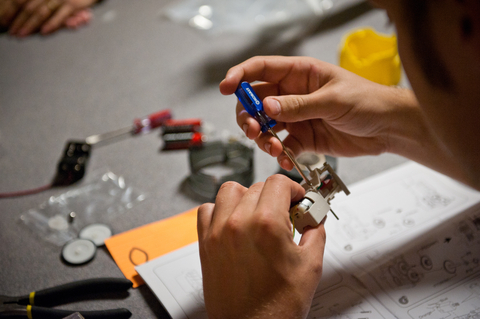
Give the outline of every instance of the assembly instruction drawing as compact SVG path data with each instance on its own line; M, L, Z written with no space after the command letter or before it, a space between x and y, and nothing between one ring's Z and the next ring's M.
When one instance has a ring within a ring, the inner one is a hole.
M308 318L358 319L363 318L375 319L400 318L425 319L480 319L480 193L411 161L349 187L352 194L347 197L341 193L332 204L332 209L342 216L339 221L330 219L326 222L327 241L322 279L314 296ZM153 291L173 318L207 318L204 306L200 263L197 242L136 267L138 272Z

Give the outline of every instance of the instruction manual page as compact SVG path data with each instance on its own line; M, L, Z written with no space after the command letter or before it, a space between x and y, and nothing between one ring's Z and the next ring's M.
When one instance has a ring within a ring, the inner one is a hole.
M341 220L336 220L331 215L326 223L327 241L322 278L314 297L308 318L336 318L363 319L368 318L459 319L480 318L480 193L418 164L410 162L350 186L351 196L339 195L332 202L332 207ZM201 268L198 252L198 244L195 243L136 267L139 273L174 319L181 318L198 319L207 318L203 298Z

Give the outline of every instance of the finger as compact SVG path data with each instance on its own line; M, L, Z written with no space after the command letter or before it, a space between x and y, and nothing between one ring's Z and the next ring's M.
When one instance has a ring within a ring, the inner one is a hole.
M322 258L324 254L325 245L326 241L326 234L324 226L326 220L326 216L317 227L310 227L306 228L299 243L299 246L308 251L313 259Z
M237 105L236 109L237 115L236 120L239 127L243 130L245 134L249 139L253 139L257 137L260 133L261 129L260 124L245 110L240 102L238 102Z
M53 32L60 28L63 24L65 20L66 19L73 13L74 9L71 5L65 3L48 19L42 27L41 29L41 33L44 34L48 34Z
M211 228L221 229L238 204L241 200L244 195L247 191L247 189L241 185L235 182L227 182L222 184L217 194L215 202L215 210L212 219Z
M18 14L15 18L9 30L10 34L14 35L18 35L18 34L25 23L35 12L37 8L41 3L42 0L29 0L31 1L24 2Z
M198 238L201 243L204 238L205 238L205 235L210 227L212 220L213 215L215 206L213 203L206 203L202 205L198 208L197 215L197 228Z
M41 5L37 7L35 12L27 19L18 32L19 37L20 36L26 36L39 29L42 24L49 18L52 12L51 11L46 5Z
M1 1L0 4L0 15L1 19L0 24L3 27L8 27L12 22L20 8L21 4L18 4L14 1Z
M9 29L9 33L12 35L16 35L17 33L28 18L30 14L24 11L20 11L13 21Z
M269 177L266 181L262 191L262 193L257 206L257 210L261 212L271 212L276 215L271 217L275 219L279 219L278 212L283 212L282 216L283 216L285 224L289 231L291 226L289 216L289 209L292 203L301 200L305 194L305 190L300 185L284 175L277 174Z
M235 209L235 210L230 218L230 225L236 227L238 226L240 222L246 222L255 215L255 209L256 211L258 201L264 185L265 184L261 182L250 186L241 199ZM253 217L257 219L257 216Z
M282 168L288 171L292 170L294 167L294 165L286 153L285 153L282 148L282 153L277 157L277 161ZM290 143L290 145L295 145L296 147L295 146L296 151L293 151L291 147L286 147L293 158L295 158L300 154L303 152L303 148L300 143L301 142L297 142L294 144ZM299 141L297 140L295 139L295 141ZM284 144L285 146L285 141Z
M274 157L278 157L283 151L282 143L269 132L265 132L265 133L259 135L255 140L255 141L259 147L261 149L270 155Z
M295 122L313 119L323 118L330 114L332 104L325 96L327 95L322 93L320 88L320 91L304 95L290 95L271 97L267 97L264 101L264 107L265 111L268 115L276 120L286 122Z
M70 29L76 29L83 25L89 23L92 18L92 14L90 9L85 9L77 12L73 13L73 15L67 18L64 23L65 26Z
M295 57L265 56L251 58L238 65L231 68L227 73L224 80L220 84L220 89L221 93L227 95L233 93L240 82L242 80L250 82L257 81L264 81L273 83L277 83L289 75L293 68L297 70L308 71L310 68L310 63L314 59L304 58L303 61Z

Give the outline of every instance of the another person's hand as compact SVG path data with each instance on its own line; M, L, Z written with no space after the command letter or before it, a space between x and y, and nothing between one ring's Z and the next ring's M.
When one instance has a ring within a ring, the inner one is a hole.
M0 24L4 27L8 28L10 34L16 36L23 37L38 31L45 35L53 32L62 27L75 28L87 23L91 18L91 14L89 7L98 0L3 0L0 6Z
M217 195L215 204L205 204L200 207L198 213L198 231L204 290L205 305L210 319L245 318L304 318L307 314L322 273L323 257L326 236L323 222L317 228L310 228L305 231L298 246L292 239L292 227L289 217L289 209L292 202L299 201L304 195L304 190L300 185L281 175L275 175L268 178L265 183L258 183L247 189L237 183L229 182L223 184Z
M264 81L254 85L255 90L264 103L265 112L278 122L275 131L287 130L288 134L283 143L297 156L305 150L336 156L376 155L388 151L399 145L398 140L406 139L407 134L414 136L423 130L428 131L414 94L409 90L384 86L374 83L336 66L308 57L287 57L272 56L252 58L230 69L220 85L220 91L224 94L232 94L241 81ZM240 103L237 103L237 122L250 139L255 139L260 148L278 159L281 166L286 169L292 169L293 165L282 152L281 144L269 132L261 134L259 125L244 109Z

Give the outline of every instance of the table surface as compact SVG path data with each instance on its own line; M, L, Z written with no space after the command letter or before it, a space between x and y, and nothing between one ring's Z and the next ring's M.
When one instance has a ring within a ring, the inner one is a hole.
M383 11L371 9L363 2L355 0L336 0L332 10L293 37L282 36L272 31L260 34L237 34L225 33L213 36L169 20L162 15L163 9L174 1L153 0L133 1L107 0L93 8L94 19L89 25L76 31L63 30L47 37L37 35L21 40L0 33L0 193L39 187L51 181L66 140L78 139L130 125L133 118L145 115L164 108L171 108L175 119L198 117L215 129L217 136L241 135L242 131L236 126L234 112L235 96L221 96L217 85L230 67L252 56L273 54L310 56L332 63L337 64L337 51L342 35L357 27L371 26L379 31L391 33L393 29ZM162 143L158 133L127 139L94 149L90 158L85 179L79 186L88 181L94 171L111 171L124 177L127 183L146 194L146 200L109 222L115 234L183 212L202 203L187 195L182 186L189 174L188 151L160 152ZM34 195L0 200L0 294L17 295L71 281L96 277L123 276L105 248L98 249L95 259L87 264L75 267L64 264L60 258L60 248L42 240L19 222L20 215L46 201L51 196L66 192L66 188L57 188ZM160 303L146 286L131 290L127 298L106 299L70 304L60 308L89 310L125 307L133 313L132 318L168 318ZM404 162L403 158L389 154L378 156L338 159L338 173L348 185ZM276 160L255 149L255 181L261 181L278 170Z

